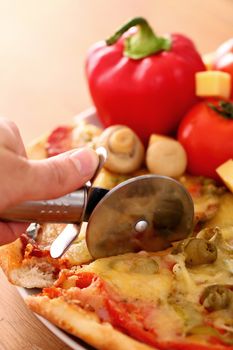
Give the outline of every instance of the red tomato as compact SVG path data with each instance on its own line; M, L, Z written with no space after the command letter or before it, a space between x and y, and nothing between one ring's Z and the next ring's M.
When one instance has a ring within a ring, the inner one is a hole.
M105 300L106 307L111 320L111 324L116 327L120 329L127 334L140 341L144 342L149 345L159 348L159 344L157 340L157 336L154 334L143 328L143 324L137 321L137 316L133 313L137 310L133 310L134 312L128 313L126 309L127 309L127 304L126 306L109 298ZM132 306L132 309L137 309Z
M231 81L232 88L231 89L231 96L233 99L233 38L232 38L225 42L216 50L214 63L213 66L214 69L226 72L230 74L232 78Z
M233 350L232 346L221 345L218 340L214 338L210 338L206 341L210 342L205 344L204 343L200 344L196 342L192 342L184 340L168 341L160 340L158 335L154 332L148 330L143 327L143 322L140 324L135 316L136 307L135 309L132 304L133 311L130 313L126 310L126 306L109 298L105 301L108 313L110 317L111 324L121 330L125 333L140 341L158 349L165 350L209 350L213 349L218 350Z
M62 290L59 288L57 288L53 286L52 287L44 288L43 291L43 295L45 295L49 297L51 299L60 297L62 294Z
M94 273L88 272L81 272L77 275L78 277L76 281L76 286L81 289L89 287L93 281L97 279L97 277Z
M204 101L194 106L181 122L178 132L178 140L184 147L187 153L188 159L188 166L187 171L193 175L200 175L210 177L219 181L219 178L216 172L216 168L229 159L233 158L233 105L230 101L229 103L217 101ZM217 112L210 107L208 103L212 103L216 106L223 103L224 108L218 107L220 112ZM228 117L221 115L221 111L227 115L226 108L229 108Z

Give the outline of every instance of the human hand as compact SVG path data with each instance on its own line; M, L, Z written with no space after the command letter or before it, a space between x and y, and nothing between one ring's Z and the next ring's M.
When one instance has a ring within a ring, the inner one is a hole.
M86 148L70 151L48 159L36 161L27 159L25 149L18 129L14 123L4 118L0 118L0 194L1 198L0 203L0 213L8 207L12 206L26 200L31 200L52 199L66 194L80 187L92 177L98 165L98 156L93 150ZM13 241L26 230L28 224L22 223L6 223L0 221L0 245L6 244Z

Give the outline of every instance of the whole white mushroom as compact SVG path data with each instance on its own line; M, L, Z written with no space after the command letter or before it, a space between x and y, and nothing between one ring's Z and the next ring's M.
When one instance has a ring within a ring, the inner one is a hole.
M107 161L105 162L104 167L109 170L121 174L128 174L140 168L143 161L145 152L144 147L138 136L129 128L125 126L121 125L115 125L105 129L96 141L95 146L98 147L102 146L105 147L108 153Z
M186 152L182 145L177 141L171 138L167 137L158 136L158 138L155 138L155 141L150 143L148 148L146 152L146 164L150 172L156 174L172 177L176 178L180 176L185 172L187 165L187 157Z

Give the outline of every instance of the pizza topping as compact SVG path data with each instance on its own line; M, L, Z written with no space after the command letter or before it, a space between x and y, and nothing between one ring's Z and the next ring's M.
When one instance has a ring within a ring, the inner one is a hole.
M186 175L179 178L179 180L186 188L192 197L194 203L195 221L196 223L205 221L209 220L215 216L217 212L219 207L220 199L225 190L223 187L218 187L214 180L203 177L194 177Z
M87 123L83 121L78 124L79 125L73 126L64 125L66 126L60 126L53 130L49 136L46 143L45 148L47 152L47 157L51 157L72 149L85 146L87 145L93 147L93 143L96 137L100 136L102 129L94 125Z
M174 139L167 137L152 135L149 146L146 153L146 164L150 172L156 174L173 177L177 177L181 176L184 172L186 168L187 164L187 158L186 153L183 147L179 142Z
M210 264L217 260L217 249L214 243L207 240L201 237L197 237L199 238L192 238L186 239L180 242L176 245L174 247L172 251L172 254L176 254L183 253L185 258L185 262L188 267L190 267L205 264Z
M142 143L136 134L129 128L125 126L120 125L116 125L105 129L96 142L96 147L102 146L106 148L108 153L107 159L104 165L105 168L111 171L116 172L120 174L127 174L135 171L139 169L143 161L144 157L144 147Z
M28 236L26 235L28 234L22 234L20 237L20 239L22 243L22 254L24 257L25 258L29 258L34 256L40 258L49 256L49 251L46 249L42 249L38 244L38 243Z
M166 299L170 291L172 279L172 271L168 269L162 261L162 258L158 257L154 253L150 254L145 252L136 254L132 253L106 258L99 259L87 265L82 267L82 271L95 273L111 285L118 293L124 295L126 298L158 302L158 299ZM157 273L158 269L159 265L159 273ZM148 288L144 288L146 284Z
M220 228L202 230L201 238L192 238L182 242L182 247L174 255L168 252L154 253L140 252L99 259L89 264L61 272L59 279L51 290L46 289L44 294L51 298L62 297L68 302L83 308L88 311L95 312L101 322L109 322L117 329L151 346L162 350L199 349L206 350L210 348L219 350L232 343L233 275L227 267L226 261L231 262L232 251L224 248L232 240L232 235L224 233L224 238ZM186 261L188 255L194 265ZM197 263L194 252L202 264ZM214 247L217 241L218 248Z
M72 127L70 126L60 126L53 130L49 137L48 137L46 146L45 147L47 152L47 156L49 157L54 156L71 149L71 144Z
M153 274L158 272L159 270L159 266L157 262L153 258L149 257L140 257L137 259L132 259L131 261L127 262L119 260L114 261L111 265L112 268L120 272L125 272L141 274Z
M26 247L27 247L27 245L30 241L33 242L33 239L32 239L25 233L20 236L20 240L22 244L21 251L22 249L22 255L24 255Z
M29 258L34 256L38 258L47 257L51 256L48 250L44 250L40 249L37 245L29 243L26 248L25 251L25 257Z
M91 285L91 283L97 279L97 276L93 273L88 273L86 272L82 273L82 272L78 274L77 273L76 286L81 289L86 288Z
M51 299L59 297L62 295L62 289L60 288L54 287L50 287L48 288L44 288L43 291L43 295L47 296Z
M198 237L204 236L205 234L206 238L209 234L209 236L208 240L213 243L218 247L219 252L221 252L221 258L223 262L227 262L227 265L231 266L232 264L232 260L228 258L233 255L233 243L232 239L233 229L232 227L224 228L215 227L213 228L206 228L201 231L198 233Z
M217 236L220 237L221 237L221 231L219 227L211 227L209 228L210 227L206 228L200 231L197 235L198 238L202 238L207 240L211 240L211 239L215 241Z
M72 134L72 148L75 148L82 147L85 145L93 146L93 143L97 137L99 137L102 132L102 129L92 124L89 124L84 121L82 121L78 123L78 125L73 129Z
M233 293L228 286L222 285L211 285L213 286L208 286L204 291L201 297L201 302L205 308L209 311L214 311L224 309L228 307L233 300Z
M184 248L185 260L185 261L188 266L194 266L204 264L210 264L214 262L217 258L217 251L216 247L213 243L203 239L199 238L193 238L188 241Z
M200 339L204 338L205 339L211 339L213 345L210 344L208 347L203 349L209 350L210 349L215 349L214 344L214 343L226 345L231 345L233 344L233 340L231 336L228 335L230 334L220 332L219 330L210 326L204 325L200 325L202 326L197 326L192 328L188 333L188 335L192 335L196 336ZM220 350L226 350L225 346L223 347L220 345L221 346L216 348ZM197 349L193 348L193 350ZM227 349L229 349L228 346ZM232 349L232 347L229 348Z

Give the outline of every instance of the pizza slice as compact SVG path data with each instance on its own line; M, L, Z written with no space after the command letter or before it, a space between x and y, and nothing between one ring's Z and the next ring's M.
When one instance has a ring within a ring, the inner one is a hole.
M222 350L233 349L233 227L221 229L217 227L203 229L197 237L186 239L167 251L155 253L144 252L132 253L100 259L83 266L61 271L58 279L52 287L43 289L42 293L37 296L28 296L27 303L31 309L49 320L66 331L80 338L98 349L133 349L192 350Z
M41 288L51 286L58 277L60 271L65 268L70 268L75 265L78 265L89 262L92 260L87 248L85 238L85 227L83 227L78 237L60 259L53 259L50 255L50 247L52 242L59 235L66 225L62 224L43 224L38 227L38 231L35 240L25 233L13 243L0 247L0 265L11 283L27 288Z

